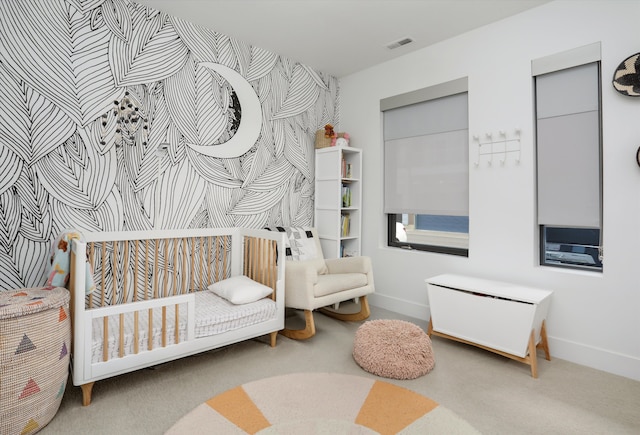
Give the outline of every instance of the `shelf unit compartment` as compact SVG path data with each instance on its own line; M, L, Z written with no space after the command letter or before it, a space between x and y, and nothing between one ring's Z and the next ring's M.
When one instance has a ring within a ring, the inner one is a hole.
M316 175L316 180L334 180L342 178L340 173L341 167L336 165L335 161L336 157L333 153L321 152L327 149L316 150ZM328 150L332 151L331 149Z
M361 179L361 172L359 155L352 153L343 153L340 170L341 172L341 178L356 181Z
M359 238L361 232L360 225L360 210L355 209L349 210L343 209L341 215L349 215L349 230L347 234L342 233L342 226L341 224L340 238Z
M340 245L341 253L341 257L349 257L358 256L360 247L359 246L359 240L354 238L352 239L347 239L341 240Z
M343 179L341 183L341 199L340 204L341 208L346 209L360 209L361 200L360 196L361 192L359 188L360 183L349 180L345 180ZM348 188L350 193L350 205L345 205L342 200L342 188Z
M334 209L316 209L316 227L318 234L318 236L321 240L325 238L337 240L340 239L340 214L336 213Z
M340 194L342 186L340 180L334 179L325 179L321 180L316 180L315 205L316 209L326 209L339 210L341 207L341 201Z

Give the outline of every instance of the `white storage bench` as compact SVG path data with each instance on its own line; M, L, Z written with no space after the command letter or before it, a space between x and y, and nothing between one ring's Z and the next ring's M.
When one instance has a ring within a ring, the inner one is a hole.
M426 279L431 314L428 333L434 335L473 345L530 365L532 376L537 379L537 368L536 351L538 347L544 350L546 359L550 359L545 323L552 292L545 290L508 283L452 274L445 274Z

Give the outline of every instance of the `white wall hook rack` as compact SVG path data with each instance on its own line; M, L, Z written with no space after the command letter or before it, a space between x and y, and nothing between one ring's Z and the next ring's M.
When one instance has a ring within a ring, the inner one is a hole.
M499 161L500 165L504 165L507 161L509 155L513 155L516 163L520 163L521 155L521 142L520 138L521 132L520 128L515 128L511 134L504 130L498 131L498 138L494 140L492 131L484 134L484 140L481 140L480 135L473 135L473 139L477 144L477 157L474 164L477 168L482 161L486 161L488 166L492 166L493 162L493 155L499 156Z

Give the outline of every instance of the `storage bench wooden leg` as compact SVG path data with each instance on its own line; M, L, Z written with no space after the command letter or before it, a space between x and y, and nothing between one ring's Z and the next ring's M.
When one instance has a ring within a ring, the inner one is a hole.
M540 343L538 343L537 347L542 349L545 353L545 357L547 361L551 361L550 351L549 351L547 335L545 321L543 320L541 325L541 329L540 336L541 334L541 339Z
M528 344L528 354L524 358L522 357L505 352L460 338L439 332L433 330L433 324L431 319L428 325L428 330L427 332L429 336L436 336L467 344L495 353L520 362L530 365L532 377L537 379L537 358L536 351L538 347L544 349L546 359L550 361L550 354L548 348L548 344L546 336L546 330L541 329L541 341L537 346L535 340L535 330L531 330L530 338ZM544 329L544 323L542 325Z

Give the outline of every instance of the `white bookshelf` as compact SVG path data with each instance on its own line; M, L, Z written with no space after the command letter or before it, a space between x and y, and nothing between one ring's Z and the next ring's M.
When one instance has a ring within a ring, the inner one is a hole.
M337 258L343 256L361 256L361 224L362 214L361 209L362 187L362 150L351 147L328 147L315 150L315 207L314 226L316 227L325 258ZM350 193L350 203L343 204L343 196L347 188ZM344 220L348 218L348 229L344 229ZM346 172L350 167L350 173Z

